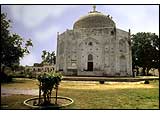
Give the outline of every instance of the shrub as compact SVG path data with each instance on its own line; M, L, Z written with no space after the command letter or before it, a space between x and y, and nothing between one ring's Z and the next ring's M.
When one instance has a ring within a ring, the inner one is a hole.
M55 104L57 104L57 98L58 86L60 82L62 79L62 75L59 73L52 72L50 73L42 73L39 77L38 75L38 80L40 84L39 87L40 90L38 91L40 91L39 96L39 105L47 105L51 104L51 93L53 88L56 89L56 99ZM41 91L43 92L43 99L44 99L42 103L41 101L40 103Z
M0 81L1 83L5 83L12 82L12 77L5 74L6 73L0 72Z
M147 80L145 80L144 84L149 84L149 81Z
M102 80L98 82L101 84L104 84L105 81Z

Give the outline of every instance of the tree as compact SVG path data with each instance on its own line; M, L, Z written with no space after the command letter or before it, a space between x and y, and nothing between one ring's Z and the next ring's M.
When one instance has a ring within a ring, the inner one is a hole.
M42 56L41 56L43 63L46 59L46 57L47 51L45 50L42 51Z
M150 33L140 32L134 35L132 35L132 58L133 68L142 67L143 69L143 75L148 75L150 69L153 68L158 68L159 70L159 37L154 33Z
M61 73L52 72L50 73L43 73L38 76L38 80L40 84L39 83L39 101L38 105L50 105L51 103L51 97L53 87L55 90L56 88L56 97L55 104L57 104L57 103L58 87L62 78L63 77ZM43 101L40 100L41 98L41 93L43 93Z
M33 46L31 39L29 39L29 40L25 42L22 37L21 38L18 34L14 33L12 34L9 29L10 29L11 25L10 26L11 21L7 19L6 14L2 13L1 16L1 72L4 72L5 67L9 67L14 68L13 66L16 64L20 65L19 64L20 58L24 57L25 54L29 54L29 52L28 48L31 46Z
M42 63L46 62L50 64L55 64L56 63L56 59L55 52L54 51L50 53L51 52L48 52L45 50L42 51L42 57L41 55L42 59Z

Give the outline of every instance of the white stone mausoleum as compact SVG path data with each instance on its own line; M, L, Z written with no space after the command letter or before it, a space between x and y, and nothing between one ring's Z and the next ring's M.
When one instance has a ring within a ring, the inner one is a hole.
M61 34L58 33L57 37L57 48L56 65L56 69L57 71L61 71L66 75L75 75L85 76L83 75L92 76L127 76L131 76L132 74L132 61L131 48L130 29L128 32L120 29L116 28L116 24L112 19L112 17L108 15L104 15L103 13L96 11L96 7L94 6L92 11L90 11L87 15L83 16L78 20L74 23L73 28L72 30L67 30Z

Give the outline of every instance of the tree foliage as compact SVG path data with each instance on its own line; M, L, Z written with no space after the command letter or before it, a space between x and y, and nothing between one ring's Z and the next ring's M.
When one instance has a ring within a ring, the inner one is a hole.
M54 51L50 53L51 52L48 52L45 50L42 51L42 57L41 55L42 59L42 63L45 63L46 62L50 64L55 64L56 63L56 59L55 52Z
M150 33L140 32L134 35L132 35L132 58L133 68L140 67L144 68L143 69L143 75L148 75L149 70L152 68L159 68L159 37L154 33Z
M7 67L11 67L16 64L20 65L19 64L20 58L24 57L25 54L29 54L29 52L28 47L33 46L31 39L29 39L29 40L25 42L22 37L15 33L11 33L10 31L11 25L11 21L7 19L7 18L6 14L2 13L1 14L1 64L3 67L4 69L7 65ZM2 71L4 70L3 68Z
M57 104L57 97L58 87L62 78L63 77L61 73L52 72L50 73L45 73L41 74L38 78L39 84L40 82L39 89L40 89L39 92L40 92L39 95L39 103L37 104L42 105L47 105L51 104L51 95L53 87L55 90L56 88L56 99L55 104ZM41 96L41 91L43 94L43 99L44 99L42 103L40 100Z

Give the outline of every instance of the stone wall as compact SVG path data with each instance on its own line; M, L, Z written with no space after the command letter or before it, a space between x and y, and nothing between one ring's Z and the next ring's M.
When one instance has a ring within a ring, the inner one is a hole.
M131 66L132 64L131 59L131 55L130 40L129 33L125 31L111 27L109 28L106 27L104 28L80 29L68 30L58 36L57 45L57 61L56 66L57 70L61 70L67 75L76 75L76 71L78 76L79 75L89 75L87 74L98 75L113 76L120 75L124 76L125 75L131 75L132 73ZM88 71L87 72L88 67L87 65L89 61L94 63L93 64L93 71L92 73ZM91 55L93 59L92 60L88 60L88 55Z

